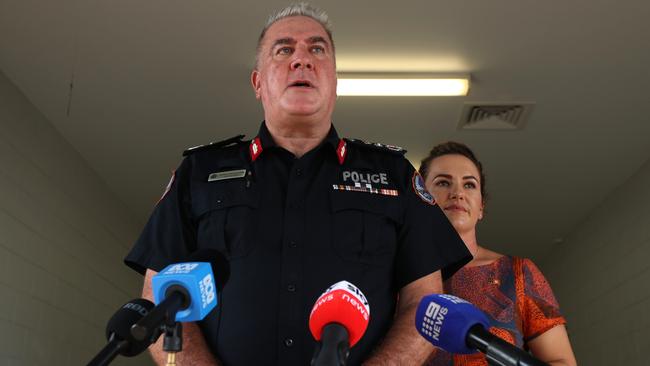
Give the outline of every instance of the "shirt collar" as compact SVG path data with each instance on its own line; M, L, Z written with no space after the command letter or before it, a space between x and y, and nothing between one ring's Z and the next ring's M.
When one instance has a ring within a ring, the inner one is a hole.
M278 146L271 135L264 121L261 124L259 131L256 137L251 141L249 150L251 159L253 162L261 155L264 150ZM335 152L341 164L345 156L345 141L339 138L335 128L332 124L328 133L323 141L316 149L317 149L324 145L330 145L332 148L331 152ZM341 148L343 148L343 158L339 157Z

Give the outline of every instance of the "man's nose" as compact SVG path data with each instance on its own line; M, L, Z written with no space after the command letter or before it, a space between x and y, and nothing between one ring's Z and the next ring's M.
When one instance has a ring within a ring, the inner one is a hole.
M314 66L312 61L311 56L307 51L297 50L294 54L294 58L291 64L291 70L295 70L303 68L304 69L312 70Z

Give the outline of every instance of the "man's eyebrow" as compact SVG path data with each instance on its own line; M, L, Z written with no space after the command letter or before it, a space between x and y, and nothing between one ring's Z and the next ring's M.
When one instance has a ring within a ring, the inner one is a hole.
M313 36L308 39L308 42L312 44L315 43L323 43L329 45L328 41L324 38L320 36Z
M296 40L290 37L284 37L286 38L281 38L276 40L273 44L271 48L273 48L279 45L288 45L295 44L296 42Z
M294 38L290 37L283 37L285 38L280 38L274 41L273 46L272 44L272 49L279 45L292 45L297 43L297 42ZM322 43L328 46L330 46L328 42L324 37L320 36L312 36L307 39L308 44Z

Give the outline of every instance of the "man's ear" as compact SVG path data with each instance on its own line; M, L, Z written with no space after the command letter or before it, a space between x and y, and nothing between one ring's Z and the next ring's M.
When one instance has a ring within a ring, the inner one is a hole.
M251 82L255 95L258 100L261 98L260 92L261 84L261 79L259 71L255 70L253 70L251 74Z

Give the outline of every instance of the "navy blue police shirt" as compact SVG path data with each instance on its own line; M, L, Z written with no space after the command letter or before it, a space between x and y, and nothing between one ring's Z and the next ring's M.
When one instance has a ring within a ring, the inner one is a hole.
M170 263L178 262L197 249L208 248L219 250L229 262L229 277L218 296L218 307L199 324L210 348L225 365L309 365L316 344L308 329L309 314L314 303L322 292L337 281L346 280L357 286L366 295L370 308L370 322L364 337L351 349L349 365L357 365L367 358L389 329L394 315L398 290L411 282L443 268L449 276L472 258L452 226L427 192L420 176L397 148L339 138L333 126L321 145L299 158L275 144L263 122L258 136L250 142L237 141L194 149L182 162L138 240L124 261L142 274L149 268L157 272Z

